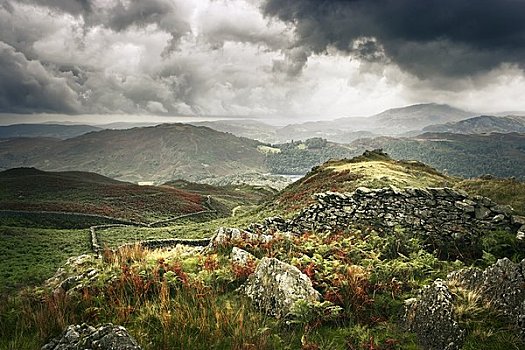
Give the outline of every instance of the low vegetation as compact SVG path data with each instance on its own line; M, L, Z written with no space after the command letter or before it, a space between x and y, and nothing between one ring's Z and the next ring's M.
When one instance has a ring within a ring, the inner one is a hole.
M313 202L312 195L316 193L328 191L345 192L351 192L360 187L379 188L393 185L400 188L409 187L436 187L451 186L457 181L455 178L444 175L421 163L412 161L397 161L391 158L380 150L376 150L350 160L339 160L329 161L320 166L315 168L304 177L286 188L278 196L276 202L281 209L288 210L297 210Z
M97 174L82 172L46 172L31 168L21 168L4 171L0 173L0 210L27 211L46 211L69 212L93 214L141 222L145 222L165 219L182 214L204 210L204 203L206 198L200 195L172 188L149 186L140 186L133 184L114 180Z
M523 205L523 185L520 181L487 179L464 180L441 174L434 169L418 162L394 161L378 150L351 160L330 161L314 169L305 177L276 195L266 189L242 186L223 188L178 181L150 189L157 191L177 191L188 193L188 198L199 198L200 204L218 208L225 217L207 216L183 219L160 227L114 227L97 230L99 241L105 247L101 259L86 256L78 264L73 261L63 267L64 276L57 276L59 281L40 284L71 256L77 256L89 251L89 230L68 230L14 227L28 224L27 218L10 218L10 226L0 226L1 247L0 278L5 281L0 302L0 349L37 349L62 332L67 325L80 323L99 324L110 322L124 326L139 342L144 349L316 349L374 350L419 349L415 335L406 331L401 322L404 300L416 296L419 289L437 278L445 278L448 273L466 266L486 267L502 256L517 262L525 257L514 235L507 232L488 232L478 244L484 255L479 259L445 260L424 249L418 238L398 228L390 236L366 227L324 232L309 231L297 236L280 236L267 242L234 241L235 247L242 248L256 258L273 257L296 267L310 279L324 301L310 304L298 302L287 317L277 319L260 312L238 289L256 268L254 259L242 264L231 260L232 241L209 250L198 247L179 246L169 249L148 250L138 245L121 245L147 239L210 237L219 227L244 227L275 215L288 217L309 204L313 193L327 191L351 191L361 186L378 187L393 185L397 187L453 186L491 197L502 204ZM523 349L525 345L509 322L473 294L459 288L453 289L462 326L469 333L463 349ZM59 288L58 283L69 276L79 276L70 287ZM232 215L232 209L241 206L237 215Z
M2 258L0 262L0 294L9 293L22 286L34 285L51 276L69 257L79 255L90 251L88 230L70 230L42 229L0 226L0 254Z

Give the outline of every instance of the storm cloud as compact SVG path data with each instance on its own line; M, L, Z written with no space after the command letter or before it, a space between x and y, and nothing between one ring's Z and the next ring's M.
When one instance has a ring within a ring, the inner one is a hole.
M80 106L78 102L76 93L68 86L66 78L56 76L50 72L37 61L28 60L22 53L16 52L14 48L0 41L0 110L9 110L17 112L30 112L36 110L46 112L59 110L68 113L78 112Z
M296 44L317 53L324 53L331 46L365 60L377 60L385 55L403 69L423 78L438 76L455 76L462 77L488 71L497 67L503 63L515 64L523 68L525 64L525 1L521 0L355 0L268 0L264 6L265 14L295 25Z
M152 115L245 115L317 119L376 113L387 108L422 102L448 103L464 108L478 110L525 110L525 101L518 96L525 90L525 0L395 0L314 0L0 0L0 113L36 113Z

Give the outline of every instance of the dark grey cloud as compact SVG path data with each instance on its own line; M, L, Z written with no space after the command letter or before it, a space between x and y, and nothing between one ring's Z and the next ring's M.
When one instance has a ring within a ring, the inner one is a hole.
M389 107L434 100L443 103L452 103L464 108L476 109L483 102L490 107L498 104L493 101L504 101L507 109L524 109L525 75L519 67L523 61L523 0L476 0L355 0L351 1L289 0L0 0L0 113L34 113L170 115L281 115L305 117L309 115L337 116L373 114Z
M57 10L68 13L73 15L77 15L89 12L91 11L91 7L90 0L35 0L18 0L19 3L32 4L41 6L45 6L53 10Z
M174 2L169 0L150 0L146 1L140 0L133 0L125 2L119 1L113 7L85 15L85 20L88 25L104 25L118 32L125 30L133 26L143 27L150 24L156 24L160 29L169 33L172 36L165 50L165 55L176 49L178 43L181 37L191 31L190 26L184 12L176 6Z
M22 53L16 51L12 46L0 41L0 112L17 112L22 113L36 110L45 112L56 111L60 111L66 113L77 113L80 109L80 105L78 101L76 92L70 88L65 78L57 77L46 69L40 62L28 60Z
M455 77L475 74L493 69L503 63L517 64L523 68L525 64L525 0L332 0L267 0L263 6L264 13L295 25L298 46L306 47L316 53L325 52L328 47L334 47L342 51L351 53L361 59L376 60L385 55L403 69L424 78L441 75ZM363 38L374 38L377 42L369 41L363 46ZM360 45L355 45L356 41L361 41Z

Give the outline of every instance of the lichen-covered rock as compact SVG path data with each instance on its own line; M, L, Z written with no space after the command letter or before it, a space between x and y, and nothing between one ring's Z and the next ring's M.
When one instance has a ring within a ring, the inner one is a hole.
M248 252L244 250L237 247L233 247L231 253L231 258L232 262L238 265L244 266L248 264L250 261L254 261L258 259L257 258Z
M463 269L452 273L448 275L449 281L465 288L479 293L483 300L487 302L496 309L513 318L519 317L522 305L525 301L525 260L518 264L514 263L507 258L503 258L483 271L473 268Z
M53 340L49 343L42 347L42 350L141 350L141 348L133 337L127 331L124 327L110 324L103 325L97 328L84 324L80 325L72 325L68 326L61 336Z
M419 342L425 349L432 350L457 350L461 348L464 337L464 332L453 318L453 298L446 285L442 280L438 279L431 285L424 287L420 293L419 298L407 300L404 319L409 330L416 333Z
M96 267L97 265L96 260L94 255L88 255L87 254L69 258L65 264L57 270L53 277L49 278L45 283L44 286L52 289L55 294L66 292L71 293L81 288L83 282L89 283L98 277L99 271Z
M301 299L308 301L318 301L321 295L313 288L311 280L297 268L274 258L268 258L264 257L259 263L255 271L248 279L242 290L253 302L260 309L270 315L280 318L286 317L291 310L295 302Z
M266 243L273 239L272 235L258 233L254 233L246 231L242 231L236 228L226 228L222 227L217 230L215 234L210 241L208 247L209 249L214 248L221 246L235 245L235 243L241 241L254 244L259 243Z
M503 258L483 271L477 268L467 268L451 273L447 276L449 284L453 284L475 292L487 303L493 308L508 316L510 321L514 321L521 333L521 337L525 337L525 259L518 264L511 261L507 258Z
M482 297L488 301L497 309L511 316L516 314L520 309L522 304L525 300L525 280L522 269L525 264L525 259L519 264L514 263L507 258L498 259L496 263L486 269L483 273L483 279L482 283L478 289L482 295Z

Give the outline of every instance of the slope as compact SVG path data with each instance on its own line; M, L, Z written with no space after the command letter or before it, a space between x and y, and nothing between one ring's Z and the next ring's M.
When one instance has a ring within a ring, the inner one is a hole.
M413 159L418 160L449 174L465 177L476 177L486 174L490 174L500 177L514 177L525 179L525 134L516 133L480 135L469 135L445 133L426 133L413 138L400 138L382 137L371 139L364 139L355 141L350 145L357 151L362 152L367 149L382 148L395 159Z
M512 117L508 116L504 117L488 116L480 116L472 118L466 119L458 122L442 124L432 125L423 128L423 132L430 132L470 134L493 133L498 133L525 132L525 118L521 117Z
M181 214L200 211L205 209L204 204L206 197L185 191L166 187L143 186L117 181L97 174L84 172L46 172L32 168L19 168L0 172L0 210L27 211L47 211L70 212L101 215L136 221L150 221L169 218Z
M312 194L329 191L344 192L350 192L361 186L375 188L379 188L391 185L401 188L408 187L429 187L449 186L458 180L442 174L430 167L415 161L396 161L380 150L366 151L360 156L350 159L329 161L314 169L301 179L290 185L280 193L275 202L278 207L286 211L292 211L300 209L313 202Z
M223 175L264 170L263 161L265 156L257 150L259 142L216 131L205 127L199 127L183 124L164 124L155 127L135 128L127 130L104 130L57 142L46 142L44 147L33 147L27 146L44 141L32 139L12 141L13 145L5 143L3 148L0 142L0 164L4 169L21 166L32 166L45 170L61 171L76 170L95 172L114 178L127 181L150 181L163 182L178 178L197 179L213 175ZM30 148L25 152L19 150L24 147Z
M12 124L14 125L0 126L0 138L37 137L52 138L65 139L75 137L90 132L102 130L101 128L88 125L72 125L50 124Z

